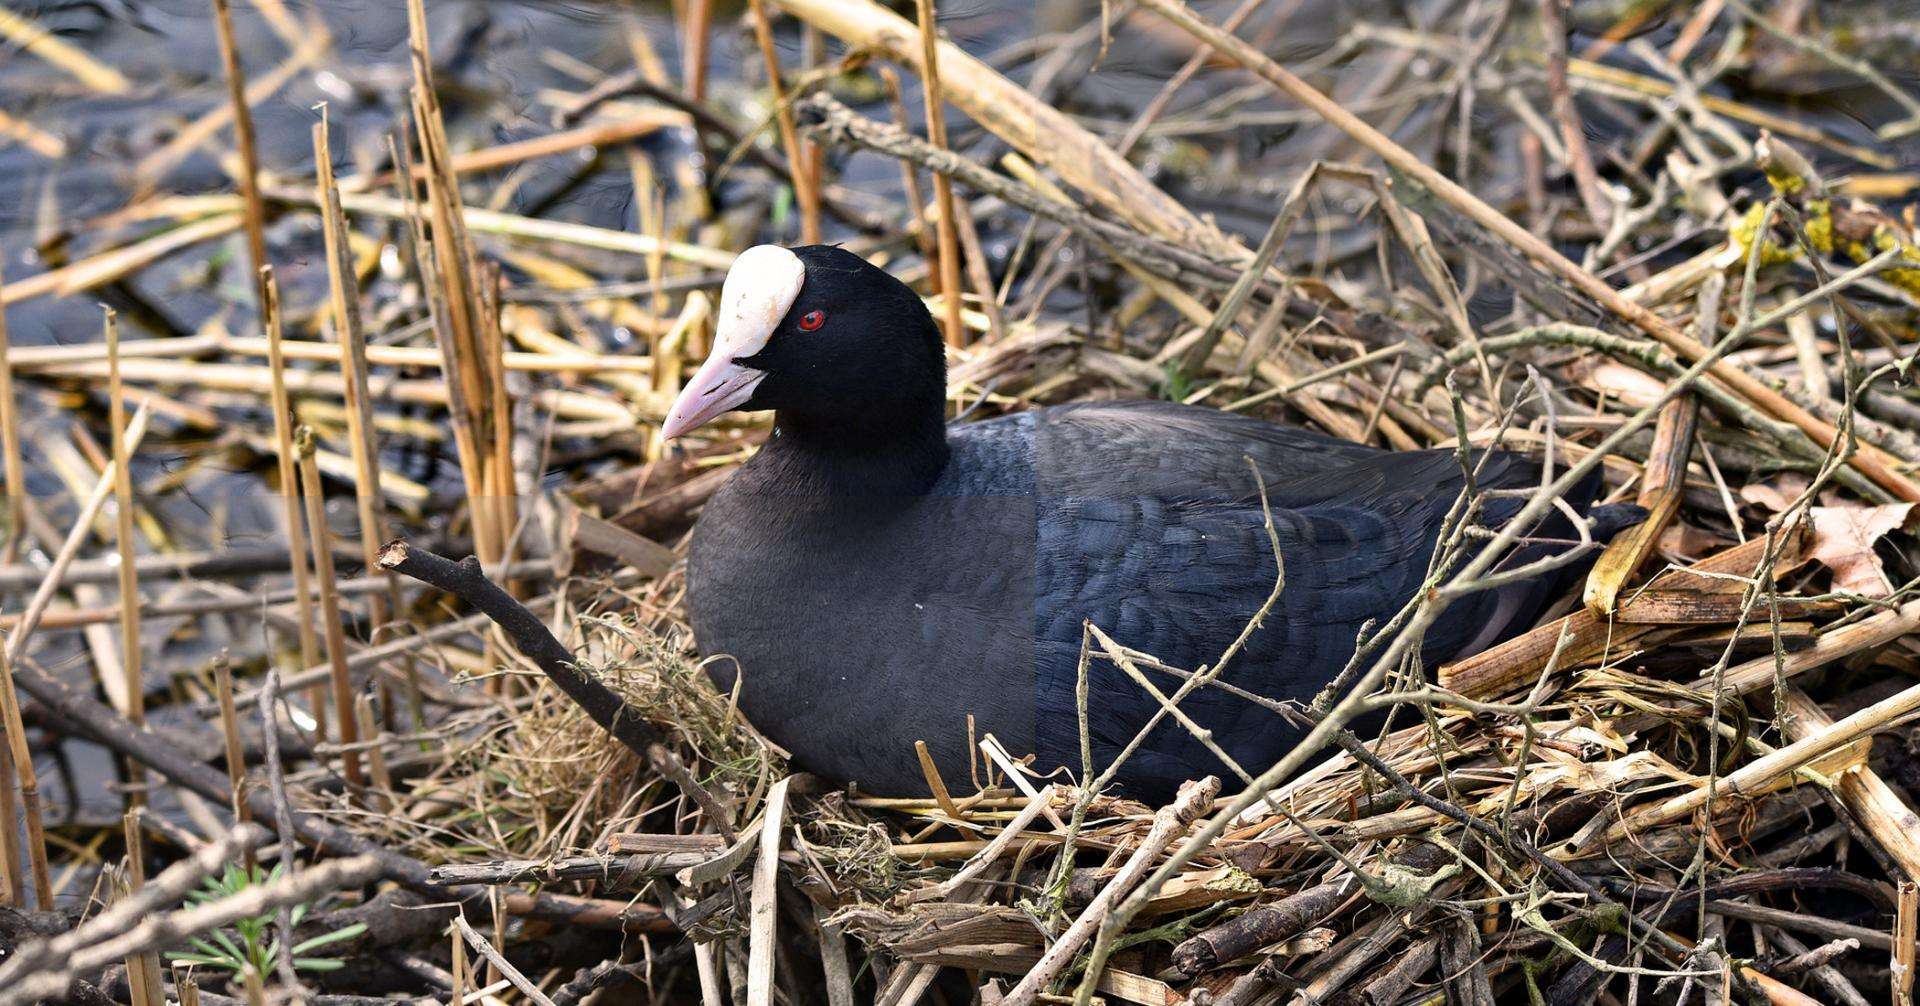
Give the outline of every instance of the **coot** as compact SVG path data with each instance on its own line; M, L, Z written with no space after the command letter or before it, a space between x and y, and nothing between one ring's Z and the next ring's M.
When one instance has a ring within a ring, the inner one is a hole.
M913 743L924 740L950 786L970 780L970 741L991 733L1016 756L1033 754L1038 770L1082 767L1076 684L1086 622L1123 644L1189 670L1217 659L1270 595L1277 573L1253 468L1258 467L1284 563L1285 590L1222 678L1275 700L1310 701L1349 662L1364 622L1391 618L1426 579L1442 523L1463 489L1458 459L1451 451L1392 452L1211 409L1148 401L1072 404L949 426L944 413L945 357L939 330L915 293L885 272L842 248L760 246L742 253L725 280L713 350L674 403L662 432L677 437L733 409L776 411L770 439L708 502L694 531L687 571L689 613L699 649L724 685L741 676L741 706L751 722L809 771L883 795L927 792ZM1474 595L1451 606L1424 637L1427 661L1459 657L1527 628L1568 579L1562 574ZM1223 689L1201 688L1181 706L1243 767L1258 773L1300 738L1300 727ZM1158 702L1119 670L1093 661L1085 704L1095 771L1109 764L1153 715ZM1223 766L1186 730L1170 721L1158 725L1116 776L1123 790L1150 799ZM1539 484L1536 463L1497 451L1479 459L1478 486L1501 490ZM1511 499L1489 501L1485 521L1496 525L1519 508ZM1573 536L1565 523L1536 531L1539 538ZM1155 684L1170 694L1180 681L1163 673ZM1594 484L1569 503L1587 511Z

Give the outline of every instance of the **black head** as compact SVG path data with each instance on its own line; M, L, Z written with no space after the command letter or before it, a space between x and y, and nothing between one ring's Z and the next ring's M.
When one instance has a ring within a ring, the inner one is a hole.
M923 432L930 422L937 432L942 426L946 360L939 331L916 293L891 275L841 247L814 245L790 249L761 245L739 256L725 282L712 354L689 381L663 425L667 436L678 436L732 410L775 410L783 434L845 441L850 445L887 440L905 431Z

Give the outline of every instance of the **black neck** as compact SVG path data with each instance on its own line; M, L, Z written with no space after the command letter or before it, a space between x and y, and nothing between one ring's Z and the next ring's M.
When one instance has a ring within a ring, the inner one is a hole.
M945 419L941 402L936 404L914 416L897 416L886 422L870 421L851 428L845 420L821 420L785 411L777 413L774 432L752 463L788 491L804 495L859 497L922 496L938 479L948 460Z

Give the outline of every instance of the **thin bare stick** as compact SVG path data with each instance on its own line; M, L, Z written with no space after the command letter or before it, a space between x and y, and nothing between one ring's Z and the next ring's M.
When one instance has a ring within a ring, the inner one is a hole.
M516 647L601 727L676 784L705 814L716 831L730 839L734 833L729 812L690 773L676 755L665 746L658 730L602 682L578 668L572 655L539 618L484 575L481 563L471 556L457 563L397 539L383 547L379 565L458 596L499 626Z
M472 948L480 953L499 974L528 997L537 1006L554 1006L553 1001L549 998L480 933L472 928L463 915L456 915L453 920L459 937L463 938Z
M0 1006L22 1006L61 992L76 974L93 973L128 954L171 946L242 919L265 914L282 905L299 905L340 890L358 887L381 876L382 862L378 854L370 853L326 862L267 884L249 886L232 896L169 913L151 913L124 934L74 951L58 965L30 974L23 974L0 990Z

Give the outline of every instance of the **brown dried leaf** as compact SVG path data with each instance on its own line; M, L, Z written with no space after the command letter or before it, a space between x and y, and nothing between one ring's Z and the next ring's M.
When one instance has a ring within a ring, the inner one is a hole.
M1801 496L1805 493L1810 484L1807 478L1799 474L1787 473L1764 482L1754 483L1741 487L1738 494L1742 500L1764 511L1783 513Z
M1894 588L1873 545L1889 532L1907 527L1912 522L1914 505L1909 502L1879 506L1811 507L1810 513L1813 541L1811 556L1834 573L1834 589L1854 592L1866 597L1877 598L1889 596Z

